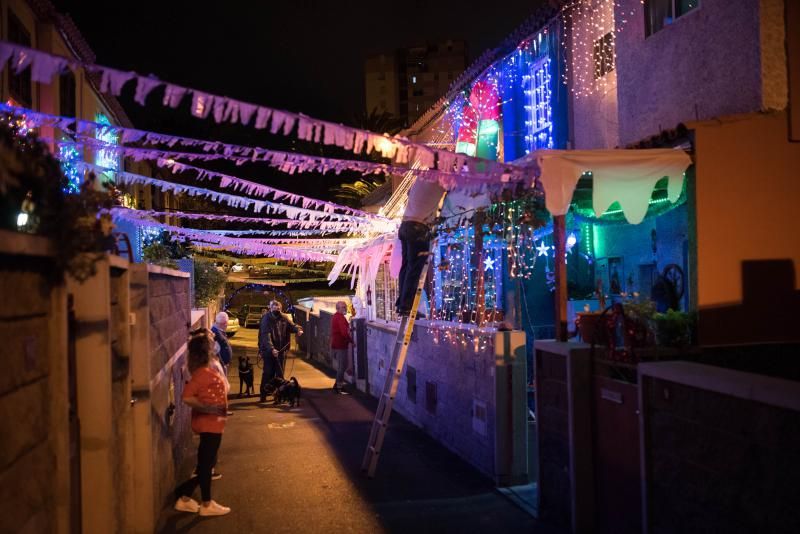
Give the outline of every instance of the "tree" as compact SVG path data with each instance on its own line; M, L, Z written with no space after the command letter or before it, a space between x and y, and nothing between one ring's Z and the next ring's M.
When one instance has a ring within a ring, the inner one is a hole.
M371 131L375 133L386 133L393 135L397 133L404 128L404 124L401 118L395 116L387 111L383 111L379 113L377 107L368 112L359 112L354 117L354 124L359 128Z
M343 204L352 207L360 207L363 199L368 195L380 187L385 184L385 179L376 178L374 179L360 179L352 183L345 183L331 189L334 194L334 198Z
M169 233L163 231L157 236L146 241L143 250L143 257L146 262L153 264L171 268L177 268L177 264L175 260L191 257L192 251L192 246L188 240L180 241L171 237Z
M197 259L194 260L194 285L195 307L204 307L211 303L219 295L223 288L227 279L227 275L216 267L212 261Z

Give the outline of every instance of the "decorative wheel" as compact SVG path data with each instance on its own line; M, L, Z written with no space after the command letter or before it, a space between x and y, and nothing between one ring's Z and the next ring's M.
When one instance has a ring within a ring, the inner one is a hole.
M671 287L676 298L679 299L683 297L685 290L685 279L684 272L680 266L676 264L669 264L663 270L662 275Z
M676 264L668 264L659 276L652 289L652 295L657 304L658 311L666 311L667 309L680 310L680 301L685 292L685 276L681 267Z

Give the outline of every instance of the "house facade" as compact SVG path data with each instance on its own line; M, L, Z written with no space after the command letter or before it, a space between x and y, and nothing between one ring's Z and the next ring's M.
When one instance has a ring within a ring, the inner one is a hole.
M576 345L540 345L538 341L554 337L553 293L555 261L550 218L535 195L521 191L450 191L436 233L434 266L427 288L431 310L418 324L395 408L498 482L498 464L489 461L507 439L528 451L528 463L517 473L538 484L540 512L553 514L578 531L597 520L595 484L609 484L607 458L591 447L591 428L603 403L619 404L631 426L628 461L634 462L631 498L641 499L643 515L633 519L637 530L682 529L687 516L649 515L650 499L664 489L653 466L664 458L646 444L656 410L648 401L653 382L686 389L696 400L736 392L738 385L765 374L796 394L796 371L784 359L800 341L789 321L798 305L800 244L793 232L793 203L800 192L793 177L800 153L797 141L797 81L798 42L789 30L799 15L792 1L746 0L742 2L649 0L584 1L547 6L497 48L478 59L451 87L450 91L405 132L413 140L492 160L521 163L537 149L673 148L688 151L693 159L677 197L665 180L655 183L644 220L630 225L624 206L614 202L598 213L592 207L593 186L590 174L579 179L566 220L569 327L573 328L576 312L601 309L604 303L650 300L661 311L672 309L698 313L697 340L704 355L695 361L715 364L674 370L669 364L648 364L638 371L654 378L637 380L635 363L624 393L606 376L592 378L594 352L572 353ZM394 282L387 262L366 290L366 389L379 396L397 323L392 311ZM495 386L497 371L483 356L499 353L495 329L501 325L525 332L527 393ZM537 418L499 438L493 431L513 404L522 402ZM383 214L399 216L415 174L409 172L384 207ZM711 508L719 504L710 492L702 497ZM723 470L715 480L736 485ZM730 388L712 386L717 373ZM707 413L704 424L724 415ZM584 379L588 389L569 389ZM737 358L719 356L732 349Z
M3 69L0 96L3 103L53 115L64 116L111 126L134 127L116 97L100 91L100 76L80 69L63 73L51 84L32 82L30 68L19 75L14 74L11 69ZM94 63L97 58L73 20L69 16L58 12L54 5L47 0L3 0L0 4L0 38L49 53L69 58L79 62ZM76 145L69 133L45 125L38 134L47 141L53 153L62 163L62 168L70 180L72 188L77 189L85 178L83 171L75 166L78 161L85 161L106 168L150 176L156 171L148 161L128 161L110 152ZM140 209L174 209L178 207L178 201L174 194L139 185L133 185L125 188L123 199L126 205ZM128 234L131 242L133 259L142 260L142 244L146 236L136 227L127 228L123 222L120 231ZM118 133L106 132L97 138L103 142L117 142ZM112 172L98 177L100 181L113 180Z

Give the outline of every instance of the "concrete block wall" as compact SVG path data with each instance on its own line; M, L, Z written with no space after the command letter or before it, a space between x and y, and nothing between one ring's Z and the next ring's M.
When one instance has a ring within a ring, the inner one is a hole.
M595 486L592 423L592 376L591 349L589 345L581 343L563 343L547 340L536 340L535 346L537 423L539 444L539 493L541 513L551 521L562 526L569 526L572 532L591 532L595 524Z
M489 334L488 348L476 352L471 344L465 347L454 345L444 340L443 332L439 332L439 343L425 325L417 323L393 409L421 428L435 439L490 477L495 475L495 359L492 347L493 334ZM382 392L396 337L396 328L378 323L367 323L368 384L372 395L378 397ZM476 402L485 409L485 420L478 424L478 431L473 424L473 416ZM409 396L408 382L410 374L416 375L416 400ZM429 388L435 388L435 408L430 405L428 397Z
M645 478L646 531L655 534L677 532L794 532L800 524L800 493L796 488L800 473L800 383L686 362L640 364L643 470Z
M191 321L191 312L189 308L189 278L177 276L168 270L151 267L148 279L148 289L151 385L152 448L154 452L155 472L154 505L158 511L171 496L175 481L189 473L183 472L194 454L190 421L190 409L180 401L185 379L182 372L185 362L185 355L179 355L181 347L187 342L188 326Z
M570 454L569 433L569 407L566 359L559 355L548 352L537 353L536 362L536 409L540 458L539 469L540 509L545 516L561 524L568 524L570 513L570 488L569 465Z
M0 448L0 532L68 532L70 516L69 441L67 390L66 327L66 297L63 287L47 288L46 277L51 266L46 256L31 255L29 251L39 248L29 243L43 241L37 238L3 231L0 248L0 294L8 298L15 295L20 296L0 309L0 334L4 342L3 371L0 375L0 412L5 428ZM28 254L12 254L7 248L11 239L22 242Z

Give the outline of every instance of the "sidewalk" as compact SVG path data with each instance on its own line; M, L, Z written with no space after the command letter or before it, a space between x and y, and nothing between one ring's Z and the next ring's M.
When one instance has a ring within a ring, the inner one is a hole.
M226 533L289 532L293 533L316 532L496 532L500 531L551 532L496 491L492 482L395 413L392 418L375 478L371 480L361 474L360 465L377 401L360 393L344 396L334 395L331 389L333 379L299 357L287 361L287 371L297 377L303 388L302 405L298 408L259 406L257 397L232 400L232 412L223 439L217 468L224 476L212 485L213 499L233 509L228 516L207 519L166 509L160 520L161 532ZM232 364L231 389L234 398L239 389L238 374Z

